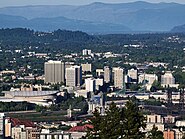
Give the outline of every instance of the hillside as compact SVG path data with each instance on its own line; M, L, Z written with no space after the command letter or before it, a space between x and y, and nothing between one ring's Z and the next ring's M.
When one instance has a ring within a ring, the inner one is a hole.
M28 27L39 30L51 30L61 28L61 29L80 30L87 32L94 33L121 33L131 31L164 31L168 31L175 26L185 24L185 5L181 4L173 3L150 3L138 1L139 2L124 3L116 4L112 4L102 3L98 2L87 5L76 6L62 5L54 5L48 6L44 5L36 6L9 7L4 8L0 8L0 14L6 15L17 16L24 18L28 20L24 26L21 23L19 26ZM3 23L0 27L5 26Z

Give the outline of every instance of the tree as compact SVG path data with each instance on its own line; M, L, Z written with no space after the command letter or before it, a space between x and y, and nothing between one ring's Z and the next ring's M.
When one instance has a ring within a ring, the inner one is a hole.
M101 126L100 133L100 137L103 139L112 138L110 139L115 139L119 138L119 137L121 134L121 123L120 125L121 117L121 111L119 110L122 110L118 108L115 103L112 102L112 103L109 108L105 113L106 113L106 114L101 122L100 128Z
M158 130L158 129L154 124L153 127L151 131L149 131L148 139L164 139L163 134L163 132Z
M130 100L126 103L124 110L123 108L123 126L124 132L123 139L141 139L145 137L145 134L141 132L141 128L145 129L146 125L145 121L145 117L143 115L139 110L139 109L135 103Z
M106 138L115 139L121 138L124 139L140 139L144 138L145 134L141 132L141 128L143 128L144 129L146 125L144 121L145 121L145 118L141 112L139 112L137 105L130 100L126 103L126 107L121 109L115 106L117 105L114 103L111 104L109 108L110 109L107 109L104 116L101 116L99 112L96 109L94 113L93 112L94 117L91 120L90 124L93 125L94 128L93 129L89 129L86 137L90 139L92 138L95 139L108 139Z
M102 116L101 118L100 114L96 108L95 111L93 113L93 117L90 122L91 125L93 125L93 128L88 128L88 131L86 137L88 137L90 139L99 139L100 138L99 133L101 129L100 125L102 120Z
M161 89L162 88L159 81L155 80L153 83L151 88L150 91L154 92Z

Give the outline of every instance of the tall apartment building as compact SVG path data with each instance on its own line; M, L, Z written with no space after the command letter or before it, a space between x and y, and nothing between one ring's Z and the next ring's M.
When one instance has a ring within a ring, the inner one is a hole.
M111 71L110 67L106 66L104 68L104 81L105 83L109 83L111 80Z
M123 88L124 78L124 70L122 68L118 67L114 68L113 67L114 77L114 86L117 88L122 89Z
M82 83L82 67L80 66L71 66L70 68L66 68L66 86L73 87L80 86Z
M163 85L167 85L165 86L175 84L175 79L172 74L171 72L166 72L165 74L161 76L161 84Z
M45 76L45 83L49 83L54 84L63 82L64 84L65 80L65 63L61 61L55 61L49 60L51 61L45 62L44 68Z
M91 55L91 50L85 49L83 51L82 49L82 53L85 57L87 55Z
M85 86L87 91L91 92L95 92L96 88L96 80L91 78L87 78L89 79L85 79Z
M137 82L138 76L138 71L134 69L130 69L129 71L128 69L128 75L131 80L131 82Z
M81 64L82 68L82 71L85 72L91 72L92 70L92 65L88 63L84 63L86 64Z

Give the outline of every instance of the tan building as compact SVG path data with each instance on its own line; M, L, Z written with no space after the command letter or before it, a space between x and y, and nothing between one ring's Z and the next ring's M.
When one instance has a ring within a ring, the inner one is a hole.
M8 118L6 119L5 120L5 136L6 138L11 137L11 131L12 133L11 128L12 124L10 123L10 119Z
M155 74L142 74L140 75L139 76L139 83L141 83L145 80L147 84L152 85L154 81L158 81L158 76Z
M111 80L111 71L110 67L106 66L104 68L104 81L105 83L109 83Z
M45 62L44 68L45 76L45 83L49 83L54 84L63 82L64 84L65 80L65 63L61 61L54 61L50 60L52 61Z
M114 84L115 88L123 89L121 88L123 88L124 78L124 72L123 74L124 70L122 68L118 67L114 68L113 67L114 80Z
M92 64L87 63L85 64L81 64L82 68L82 71L85 72L91 72L92 70Z
M163 75L161 77L161 86L166 87L170 86L168 87L174 87L178 88L179 84L175 84L175 79L171 72L167 71L169 72L167 72Z
M40 130L36 128L30 127L26 127L26 139L38 139L36 138L37 136L36 135L40 133Z

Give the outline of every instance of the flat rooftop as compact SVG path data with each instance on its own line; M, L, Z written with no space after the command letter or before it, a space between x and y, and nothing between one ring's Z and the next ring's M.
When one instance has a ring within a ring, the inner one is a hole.
M4 93L6 95L10 95L14 97L29 97L44 96L53 95L59 92L57 91L4 91L1 93Z

